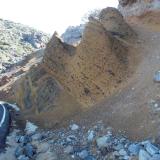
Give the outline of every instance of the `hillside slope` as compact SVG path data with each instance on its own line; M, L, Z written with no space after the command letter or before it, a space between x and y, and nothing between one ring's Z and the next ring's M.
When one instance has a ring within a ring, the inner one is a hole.
M50 36L40 31L37 31L37 30L21 24L12 22L7 20L4 20L0 19L0 73L5 72L6 69L11 67L14 64L22 60L27 55L39 49L44 48L49 39Z

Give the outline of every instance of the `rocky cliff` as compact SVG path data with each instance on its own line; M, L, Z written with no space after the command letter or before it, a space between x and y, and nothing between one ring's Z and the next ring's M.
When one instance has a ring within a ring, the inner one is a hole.
M58 37L57 33L55 33L46 47L42 64L32 68L26 76L16 83L15 96L16 102L27 112L37 113L37 117L45 117L47 123L51 121L51 123L70 115L75 114L75 112L82 110L87 107L95 104L101 101L106 97L109 96L117 91L124 85L127 78L132 72L130 65L134 56L130 52L129 46L132 41L133 44L136 34L124 20L119 11L113 8L106 8L101 11L99 19L90 18L89 22L86 25L81 42L77 47L75 47L64 42ZM45 114L48 115L46 119Z

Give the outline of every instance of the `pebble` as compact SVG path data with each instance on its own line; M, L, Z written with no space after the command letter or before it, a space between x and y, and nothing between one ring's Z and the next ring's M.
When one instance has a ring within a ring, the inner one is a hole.
M79 129L79 126L77 124L73 124L71 125L70 126L71 130L74 131Z
M156 71L154 77L154 81L160 83L160 71Z
M30 160L27 156L23 155L22 155L18 157L18 160Z
M27 144L24 148L24 152L26 156L30 157L28 158L33 158L34 154L36 153L35 149L31 144Z
M97 138L96 141L98 147L100 148L107 147L107 142L110 141L110 137L108 136L102 136L104 137Z
M132 156L133 155L138 155L138 154L140 150L140 145L138 144L133 144L129 145L128 149Z
M122 148L119 152L120 155L123 156L127 156L127 152L123 149Z
M146 147L146 151L151 155L153 156L155 154L159 153L159 149L155 146L150 143L147 143Z
M153 157L149 160L160 160L160 154L157 154L153 155Z
M86 150L81 151L79 154L78 152L78 156L82 159L86 159L84 158L88 157L88 151Z
M149 152L148 154L145 150L141 149L139 153L139 160L150 160L151 159L151 155L150 157Z
M89 142L93 141L94 137L94 132L95 131L91 130L89 132L88 130L88 135L87 139Z
M24 151L23 147L19 146L18 146L15 151L15 156L18 157L22 155L23 155Z
M74 150L72 146L67 146L64 150L64 152L68 154L71 154L75 151Z

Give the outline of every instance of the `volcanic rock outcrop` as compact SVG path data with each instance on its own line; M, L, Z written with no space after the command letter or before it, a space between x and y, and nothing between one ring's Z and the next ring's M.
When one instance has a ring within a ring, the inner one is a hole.
M86 25L81 42L77 47L67 44L60 39L56 32L52 37L45 50L44 57L42 63L37 66L35 66L22 78L18 81L14 87L15 98L17 103L24 109L24 114L31 117L36 120L46 121L45 126L53 126L57 120L61 120L101 101L106 97L111 95L120 89L125 84L128 77L132 72L130 69L131 60L134 55L130 54L130 46L127 45L132 41L133 42L136 36L134 32L124 20L119 11L113 8L106 8L101 11L99 19L90 18L89 22Z

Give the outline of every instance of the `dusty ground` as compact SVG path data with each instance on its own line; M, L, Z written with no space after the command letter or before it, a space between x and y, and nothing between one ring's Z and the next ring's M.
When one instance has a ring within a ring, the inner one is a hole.
M154 100L160 99L160 84L153 82L153 78L155 71L160 70L160 44L159 46L160 38L160 31L156 29L152 28L145 27L145 25L138 25L132 22L132 27L137 33L139 37L135 46L132 46L133 52L139 52L135 54L139 60L139 65L135 68L137 68L133 76L129 78L127 87L126 87L111 97L106 99L102 103L98 104L84 112L78 113L70 119L77 121L81 124L86 124L90 125L96 121L101 120L107 125L112 127L116 130L124 133L131 138L136 139L144 139L150 137L157 137L160 130L159 124L160 122L160 113L154 113L151 106L151 101ZM35 58L28 61L23 68L25 68L29 65L34 64ZM0 90L5 89L7 85L0 87ZM12 79L9 83L13 83L13 77ZM16 74L13 74L14 79L16 76ZM67 123L67 121L64 122Z
M160 32L156 30L149 28L142 25L137 27L137 24L133 24L134 30L138 33L139 39L136 46L138 52L139 59L141 59L137 69L134 75L130 79L127 87L122 90L118 93L107 99L102 103L95 106L84 114L77 117L76 118L84 122L89 124L91 121L95 121L102 120L108 125L113 127L117 131L123 132L131 138L136 139L143 139L151 137L157 137L160 130L160 125L159 127L160 119L160 114L156 112L155 114L151 108L151 101L154 100L160 99L160 84L153 83L153 78L155 71L160 70L160 44L159 46L160 38Z

